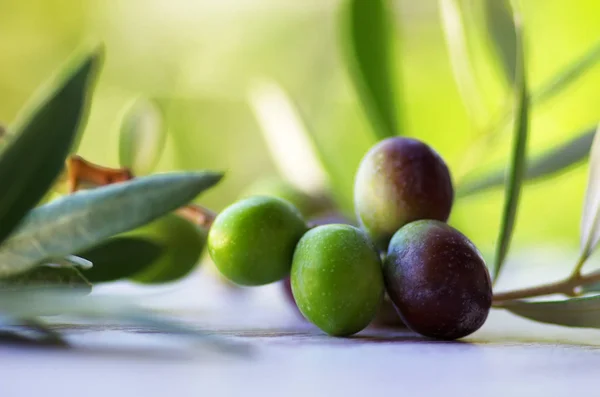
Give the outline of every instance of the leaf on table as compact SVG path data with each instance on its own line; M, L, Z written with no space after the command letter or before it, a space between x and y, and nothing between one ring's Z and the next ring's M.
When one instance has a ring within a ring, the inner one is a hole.
M113 236L139 227L188 203L205 190L219 182L223 174L212 172L175 172L141 177L129 181L78 192L58 199L32 210L19 227L0 247L0 279L24 272L47 260L83 251Z
M570 167L583 161L588 157L596 129L596 127L543 153L531 159L528 159L524 179L526 181L532 181L554 175L569 168ZM483 192L487 190L505 185L506 181L506 172L503 168L502 170L494 170L471 181L466 182L457 188L457 197L463 197Z
M588 258L596 247L600 239L600 145L600 124L594 137L590 153L590 157L588 178L588 182L584 201L582 217L580 226L581 234L580 238L581 262Z
M215 334L210 334L183 322L172 319L135 303L130 296L112 295L93 295L81 296L72 291L56 288L24 288L17 290L0 290L0 315L16 318L34 318L59 312L63 315L76 318L90 320L98 320L105 324L110 321L138 326L173 336L185 337L197 342L204 342L215 348L231 353L244 354L251 353L246 344L227 339Z
M485 0L483 5L486 26L495 53L501 65L508 83L512 85L515 80L516 48L516 30L512 13L512 9L506 0Z
M95 265L90 269L83 271L86 278L92 283L107 282L124 279L140 272L154 263L161 255L164 249L161 245L149 239L141 238L130 236L119 236L108 239L89 249L78 253L78 255L91 261Z
M136 176L142 176L152 173L160 159L166 142L166 127L163 115L160 108L157 103L151 100L143 98L139 98L132 102L126 109L123 116L120 130L119 149L119 158L120 166L131 169Z
M275 82L265 80L254 84L249 93L249 103L260 125L260 130L269 149L270 154L281 175L296 188L307 193L320 193L326 189L328 178L318 151L311 136L294 103L281 86Z
M79 291L83 294L91 293L92 287L89 281L85 278L79 270L73 267L58 266L50 265L41 265L23 273L4 279L0 281L0 289L18 289L24 286L31 287L38 287L59 286L65 288L71 288Z
M341 37L343 54L349 73L374 132L378 140L397 135L400 109L397 103L396 83L394 77L396 70L393 64L394 58L395 29L393 23L393 12L388 8L386 0L346 0L341 15Z
M592 297L574 298L563 300L538 302L514 301L503 303L501 307L519 316L524 317L539 322L559 325L571 327L594 328L600 328L600 296L594 296Z
M504 206L493 269L493 280L496 281L508 252L515 223L525 169L527 140L529 123L529 103L527 87L522 33L519 16L516 16L515 23L517 34L517 64L515 88L513 145L506 186Z
M450 59L450 63L456 84L463 101L471 118L480 123L488 119L488 111L484 105L482 100L483 96L476 78L476 74L471 59L467 32L466 28L468 25L465 19L468 13L472 12L470 2L458 0L439 0L440 15L446 44Z
M5 343L23 345L29 345L39 347L50 347L54 348L58 347L63 348L68 347L67 341L57 332L51 328L45 323L38 319L20 319L0 314L0 343Z
M0 181L4 190L0 197L0 243L10 234L28 212L32 208L43 198L64 168L64 162L74 144L75 145L89 107L88 101L92 91L91 84L102 58L102 49L97 49L89 54L79 63L62 71L67 76L30 105L26 113L13 129L14 135L0 156Z

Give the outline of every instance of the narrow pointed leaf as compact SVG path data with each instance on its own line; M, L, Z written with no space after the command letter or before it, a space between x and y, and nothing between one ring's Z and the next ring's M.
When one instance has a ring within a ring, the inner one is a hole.
M596 247L600 239L600 145L600 125L595 134L590 153L588 183L585 197L581 222L581 236L580 240L581 256L582 261L588 258Z
M0 246L0 278L24 272L49 259L63 256L83 251L94 246L108 238L141 226L188 203L203 191L217 183L221 178L222 174L211 172L177 172L137 178L129 181L78 192L58 199L50 203L32 210L15 233Z
M548 177L556 174L584 161L588 157L596 129L595 128L582 134L571 140L565 142L533 158L528 160L524 178L525 181L532 181ZM457 196L463 197L483 192L487 190L504 186L506 182L506 174L505 170L494 170L489 173L471 181L467 181L457 189Z
M475 77L475 71L471 59L465 21L465 16L471 3L459 0L439 0L440 15L446 44L448 50L452 71L460 94L470 116L478 122L488 119L487 110L483 105L483 97Z
M593 328L600 328L600 296L594 296L592 297L576 298L554 301L534 302L516 301L504 303L501 307L519 316L539 322L560 325L570 327Z
M346 0L342 14L342 47L349 73L374 132L379 140L398 134L398 121L400 110L396 102L395 82L393 75L397 69L391 65L393 61L394 29L392 22L393 18L385 0Z
M148 239L125 236L121 236L111 238L87 250L80 252L78 255L91 261L95 265L90 269L82 271L86 278L93 283L113 281L126 278L142 271L154 263L161 255L164 250L162 246L154 241Z
M249 103L260 125L262 134L280 174L296 188L307 193L321 192L326 188L328 179L317 149L311 136L294 103L281 86L272 81L263 81L254 85L249 93Z
M166 128L162 113L159 107L154 101L143 99L138 99L129 106L124 114L120 131L119 150L119 159L121 167L126 167L132 170L135 175L140 176L147 175L153 172L155 167L159 161L163 151L166 139Z
M525 169L526 153L529 119L529 103L526 79L526 73L521 29L520 22L516 19L517 37L517 68L516 72L517 78L515 85L514 120L513 146L505 192L505 199L493 270L493 279L496 280L500 272L509 248L515 223Z
M16 289L24 286L31 287L41 287L58 286L62 288L72 288L84 294L91 292L92 286L88 280L84 277L80 271L73 267L62 267L43 265L34 268L24 273L0 281L0 289Z
M13 130L15 135L0 156L0 183L4 189L0 197L0 243L10 234L29 210L37 204L44 196L63 169L65 160L76 141L80 128L84 123L88 105L88 97L91 91L90 84L96 70L101 62L102 52L97 51L90 54L72 69L65 72L67 76L52 90L37 101L35 105Z
M39 289L24 288L19 290L11 291L0 290L0 314L17 318L31 318L59 312L64 315L81 319L100 320L104 324L109 321L134 325L160 332L172 336L184 337L197 342L205 342L210 346L225 352L240 354L246 354L251 353L246 344L225 339L216 334L210 334L188 324L168 318L134 303L130 297L114 295L98 296L90 295L81 297L76 291L67 291L56 288Z
M485 20L489 36L492 42L494 51L501 65L508 83L513 84L515 80L516 48L516 31L511 7L506 0L485 0L483 4L485 15Z

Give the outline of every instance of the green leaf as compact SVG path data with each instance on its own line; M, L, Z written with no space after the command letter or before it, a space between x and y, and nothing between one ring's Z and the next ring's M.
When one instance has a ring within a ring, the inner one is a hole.
M0 289L17 289L23 286L34 287L38 287L59 286L63 288L72 288L84 294L91 292L92 286L88 280L82 275L80 271L73 267L62 267L43 265L34 268L24 273L4 279L0 283Z
M506 0L485 0L483 4L484 8L485 23L487 28L488 34L492 42L494 51L503 69L507 82L513 84L515 80L516 50L516 31L512 9Z
M107 282L126 278L140 272L148 267L152 264L160 257L164 250L162 246L149 239L139 238L128 236L117 236L109 239L87 250L80 252L78 255L91 261L95 265L90 269L83 271L86 278L92 283Z
M324 169L321 156L297 108L287 93L280 85L273 81L262 81L255 83L249 93L249 103L261 127L260 131L263 136L273 160L280 174L296 188L310 194L323 192L328 184L328 177Z
M520 20L516 19L515 24L517 31L517 64L515 90L515 109L513 145L512 153L505 192L505 200L493 271L493 280L497 279L506 256L508 252L514 227L524 174L525 167L529 117L529 103L526 79L526 72Z
M0 278L24 272L49 259L83 251L115 235L141 226L188 203L203 191L216 184L221 179L222 174L211 172L176 172L137 178L129 181L78 192L55 200L50 203L32 210L17 231L0 246Z
M532 181L553 175L585 160L588 156L595 132L594 128L539 155L527 161L527 166L524 177L525 181ZM505 170L493 170L487 174L465 183L457 188L457 197L463 197L468 196L505 185L506 181L506 174Z
M396 68L392 66L393 59L394 29L392 22L392 12L388 8L386 0L347 0L343 6L342 19L342 49L350 76L377 138L382 139L396 135L398 131L398 117L400 110L396 103L395 82L393 76Z
M197 342L207 342L210 346L225 352L240 354L251 353L246 344L232 341L215 334L209 334L188 324L160 315L133 302L131 297L115 295L96 295L80 296L76 292L56 288L36 289L24 288L19 290L10 291L0 290L0 314L17 318L33 318L45 315L53 315L57 312L67 316L92 320L100 320L104 325L109 321L131 324L167 334L188 338Z
M35 103L33 107L14 129L15 136L3 151L0 157L0 183L4 189L0 198L0 243L8 236L32 207L42 199L63 169L65 160L76 141L80 126L84 124L88 106L88 97L91 93L90 85L96 70L100 65L102 57L102 49L91 53L73 68L66 71L67 77Z
M169 214L145 226L129 233L130 236L137 236L150 239L163 248L160 255L154 262L131 277L132 281L148 284L167 283L183 278L195 268L199 261L206 242L207 232L189 221L174 214Z
M153 101L146 99L140 98L128 106L123 118L120 131L119 150L119 157L120 165L133 171L134 174L138 176L148 175L152 172L159 161L165 145L166 137L166 128L163 115L158 105Z
M580 244L581 254L578 266L580 267L592 253L600 241L600 140L600 125L599 125L594 137L590 153L590 158L588 180L581 221Z
M72 255L68 255L62 258L57 258L52 261L56 264L69 267L70 266L83 269L90 269L94 266L92 262L84 258Z
M544 102L554 97L560 93L600 61L600 39L593 47L580 57L565 68L555 75L538 89L533 92L531 99L532 103L539 104Z
M573 298L564 300L537 302L514 301L503 303L501 307L519 316L543 323L554 324L571 327L592 328L600 328L600 296L592 296L594 297Z
M446 44L449 53L450 63L456 84L463 101L471 118L476 119L478 123L488 119L488 111L484 106L482 100L483 96L475 76L476 76L469 51L469 45L466 27L468 26L465 20L467 15L472 11L470 2L458 0L439 0L440 15Z

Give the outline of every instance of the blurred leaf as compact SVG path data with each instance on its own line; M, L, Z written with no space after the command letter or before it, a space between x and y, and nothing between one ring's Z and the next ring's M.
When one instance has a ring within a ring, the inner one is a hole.
M483 97L475 77L476 76L470 57L467 33L466 28L465 17L470 10L471 3L467 1L455 0L439 0L440 14L451 65L454 77L461 96L472 119L475 119L478 124L488 119L488 111L483 105Z
M131 169L135 175L140 176L151 174L159 161L165 145L166 137L166 128L163 116L159 107L154 101L143 99L138 99L129 106L124 114L120 131L119 150L119 158L120 166Z
M196 341L210 343L210 346L233 353L244 354L249 352L246 345L223 338L216 334L209 334L187 324L167 318L133 303L130 297L114 295L107 296L95 295L81 296L73 291L54 288L40 289L23 288L18 290L10 291L0 290L0 313L17 318L33 318L49 314L52 315L58 311L63 315L86 319L96 319L101 320L103 324L110 320L122 323L126 323L151 329L162 333L186 337Z
M35 206L44 196L63 169L65 160L76 140L88 106L87 101L91 91L90 84L102 58L102 50L98 49L90 54L74 67L65 70L67 77L42 97L15 128L15 136L3 151L0 157L0 182L4 190L0 198L0 242L9 235L31 208Z
M272 81L263 81L255 83L249 94L250 105L260 125L260 130L262 134L280 174L296 188L309 194L321 192L326 188L328 179L323 167L318 150L315 146L312 138L294 103L281 86Z
M483 5L485 14L485 20L489 35L491 39L495 53L503 68L504 74L508 83L513 84L515 80L516 50L516 37L515 26L511 8L506 0L485 0Z
M392 67L394 39L395 32L392 23L391 10L387 9L386 0L346 0L342 14L342 42L343 54L351 77L360 99L370 120L374 132L379 140L396 135L398 131L398 116L401 110L396 103L395 83L393 77L396 68Z
M206 242L207 232L189 221L174 214L169 214L127 234L131 236L137 236L149 239L162 247L160 255L148 266L133 275L131 279L137 282L150 284L171 282L182 278L189 274L198 264Z
M67 267L74 267L84 269L90 269L94 266L92 262L84 258L72 255L68 255L60 258L55 258L52 260L53 264L60 265Z
M513 147L505 193L505 200L493 271L493 280L497 279L509 249L517 212L525 168L529 117L529 101L527 87L522 32L519 19L515 19L515 23L517 35L517 64L515 88L515 98Z
M38 319L19 319L8 316L4 316L0 315L0 343L11 343L15 344L51 347L68 347L67 341L59 334L42 321Z
M532 103L539 104L548 100L559 94L566 88L592 67L600 61L600 41L598 41L591 49L558 73L538 89L534 91L531 97Z
M555 324L569 327L600 328L600 296L592 296L594 297L577 298L555 301L536 302L514 301L503 303L501 307L519 316L543 323Z
M157 260L161 255L163 251L163 247L159 244L151 240L147 239L125 236L121 236L111 238L93 247L78 254L94 263L94 267L84 272L85 277L92 283L113 281L129 277L141 271L149 266Z
M595 134L590 153L590 157L588 183L584 203L581 224L581 236L580 240L581 256L580 263L583 263L591 254L600 240L600 147L600 124Z
M0 289L15 289L23 286L36 287L59 286L63 288L74 288L84 294L91 292L92 288L92 284L82 275L80 271L73 267L59 267L55 266L41 265L30 270L24 273L3 279L0 283Z
M49 259L67 255L88 249L110 237L143 225L188 203L203 191L216 184L221 178L222 174L211 172L179 172L142 177L129 181L74 193L32 210L17 231L0 246L0 279L26 271Z
M528 159L524 179L530 181L549 176L564 170L573 165L585 160L589 153L590 147L594 137L595 129L588 131L573 139L563 143L532 159ZM495 170L470 182L465 183L457 189L457 196L463 197L482 192L487 190L505 185L506 181L506 174L505 170Z

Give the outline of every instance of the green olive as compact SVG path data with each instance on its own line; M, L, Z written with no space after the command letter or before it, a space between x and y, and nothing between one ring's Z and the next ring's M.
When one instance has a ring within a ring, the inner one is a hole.
M311 322L328 334L335 336L349 336L362 330L369 324L376 314L382 301L384 290L380 258L371 242L363 231L350 225L330 224L315 227L305 234L299 242L294 255L291 273L292 292L301 313Z
M308 228L306 223L297 209L288 202L274 197L254 196L239 201L229 206L217 216L209 232L208 239L208 251L217 269L229 280L240 285L255 286L268 284L282 279L289 274L294 251L297 243Z

